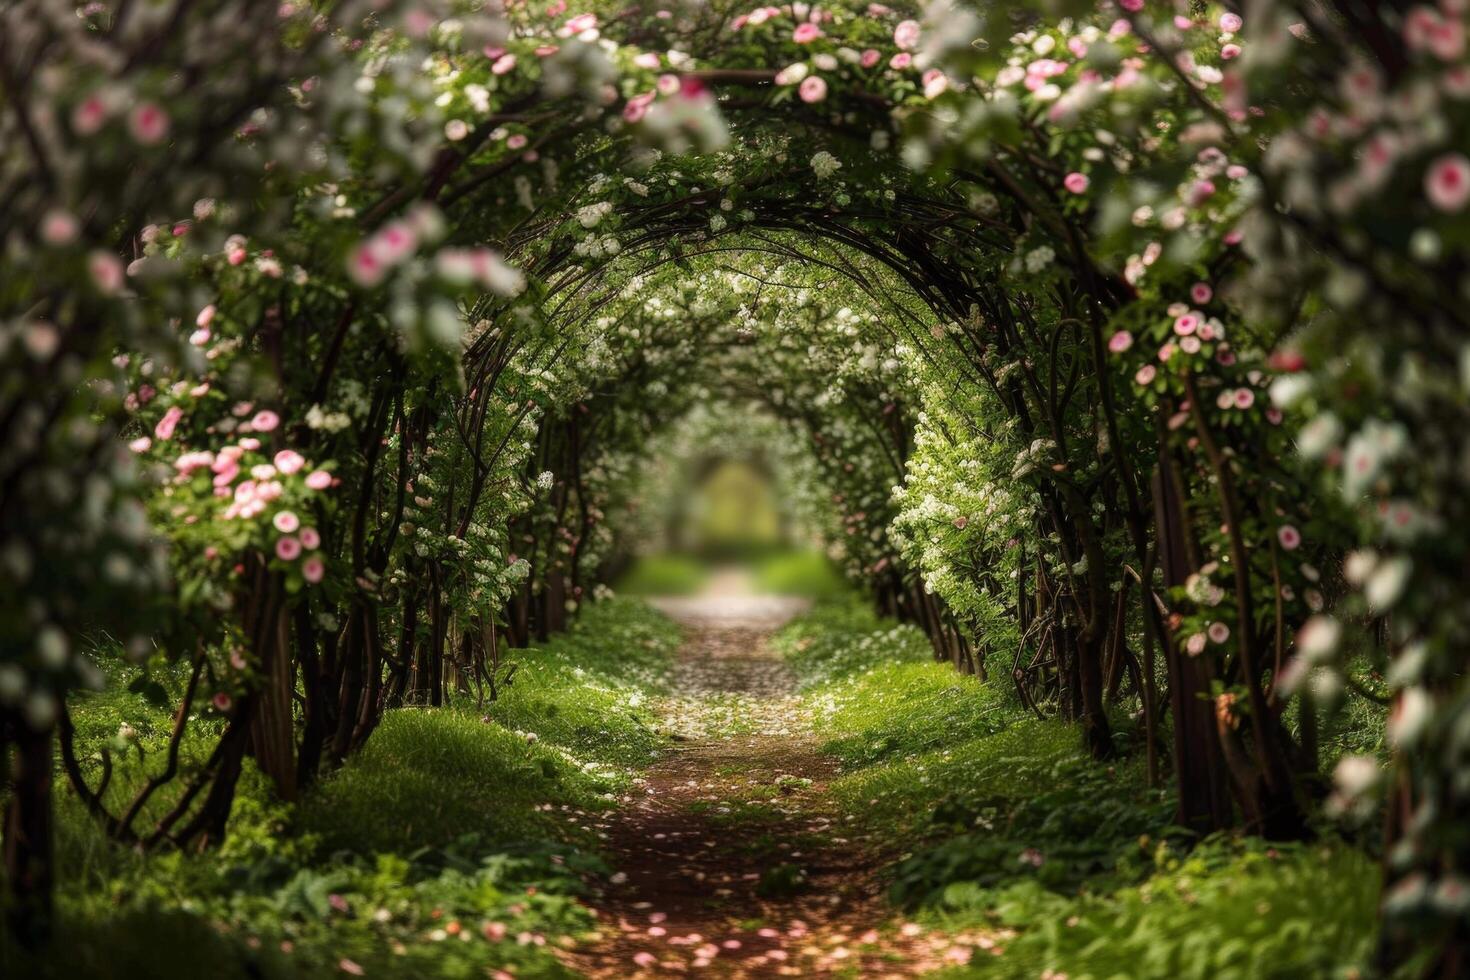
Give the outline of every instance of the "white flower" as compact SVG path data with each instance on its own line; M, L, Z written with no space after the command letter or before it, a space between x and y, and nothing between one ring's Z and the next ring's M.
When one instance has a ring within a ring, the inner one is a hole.
M1416 686L1404 690L1390 716L1387 727L1387 739L1397 748L1410 748L1421 738L1433 715L1433 701L1424 689Z
M1400 597L1412 571L1412 563L1407 557L1399 556L1381 561L1370 575L1364 586L1364 593L1371 610L1376 613L1382 613L1394 605Z
M825 180L831 177L843 164L828 151L820 151L811 158L810 165L819 179Z
M1341 626L1335 618L1327 615L1316 615L1307 620L1297 633L1297 645L1300 655L1309 663L1323 663L1335 653L1341 637Z

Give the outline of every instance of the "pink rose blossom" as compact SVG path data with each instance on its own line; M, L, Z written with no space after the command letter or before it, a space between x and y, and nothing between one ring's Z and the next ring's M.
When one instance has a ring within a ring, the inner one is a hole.
M143 102L134 108L128 119L129 129L134 139L141 145L154 145L164 140L168 135L170 124L168 114L158 104L151 102Z
M919 42L921 29L919 23L914 20L904 20L896 26L893 35L895 45L902 50L910 50L916 47Z
M108 107L101 96L94 94L83 99L74 109L72 115L72 128L80 135L91 135L101 128L108 116Z
M222 712L227 712L233 707L233 699L227 692L218 692L213 695L211 701L212 705L218 710Z
M1199 324L1199 317L1193 313L1185 313L1176 318L1173 328L1175 333L1180 336L1187 336L1195 332Z
M1243 20L1239 15L1231 12L1227 12L1222 14L1219 20L1220 29L1224 32L1231 33L1235 33L1239 31L1243 25Z
M41 228L41 238L46 244L58 246L72 243L78 236L80 229L77 219L69 213L61 210L52 210L43 217Z
M169 408L155 426L154 435L159 441L168 441L173 437L176 427L183 415L182 410L177 405Z
M1470 159L1459 153L1449 153L1439 157L1432 162L1426 174L1424 186L1427 198L1436 209L1445 212L1455 212L1461 210L1470 199Z
M1157 370L1153 364L1144 364L1135 374L1134 379L1137 384L1143 386L1149 385L1155 378L1157 374Z
M323 490L331 486L332 480L331 474L323 470L317 470L308 475L305 479L306 486L313 490Z
M807 22L798 25L793 33L793 42L800 44L808 44L822 36L822 32L819 27L815 24Z
M1243 410L1249 409L1253 406L1255 399L1254 392L1248 388L1240 388L1235 391L1234 398L1234 403L1236 408Z
M909 67L912 62L912 55L907 52L900 52L892 56L889 62L890 69L901 70Z
M881 59L881 54L878 50L870 48L863 51L860 57L860 65L864 68L873 68Z
M1081 194L1085 192L1090 185L1090 180L1088 176L1080 172L1070 172L1064 179L1063 183L1066 190L1074 194Z
M286 536L278 539L275 546L275 553L278 558L284 561L293 561L301 555L302 549L301 543L294 537Z
M260 410L252 419L250 425L255 432L270 432L278 427L280 420L276 413L269 410Z
M105 295L115 294L121 290L124 282L124 267L120 259L108 252L95 251L88 258L88 272L97 290Z
M1108 344L1109 350L1115 353L1121 353L1128 350L1133 345L1133 337L1129 331L1123 330L1113 334L1109 340Z
M292 475L300 471L304 466L306 461L300 454L292 450L287 449L279 452L274 456L273 463L279 472L286 475Z
M801 100L807 103L815 103L823 101L828 93L828 86L825 80L818 76L809 76L800 83L799 94Z
M298 536L303 546L309 550L314 550L320 547L321 541L319 532L313 527L302 527Z
M1213 290L1209 284L1202 282L1197 282L1191 288L1191 299L1197 305L1203 305L1209 302L1213 296Z
M276 513L272 521L273 526L283 534L290 534L296 531L300 526L300 520L294 512L288 510L284 510Z
M1278 530L1277 535L1280 545L1286 550L1290 551L1295 550L1300 546L1302 539L1300 532L1292 525L1287 524L1281 526Z

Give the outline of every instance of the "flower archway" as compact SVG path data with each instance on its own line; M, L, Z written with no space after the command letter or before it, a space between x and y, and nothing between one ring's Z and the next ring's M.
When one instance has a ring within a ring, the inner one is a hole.
M1004 672L1030 706L1076 719L1094 756L1116 751L1109 706L1136 702L1152 778L1176 780L1181 824L1300 837L1320 789L1317 723L1342 694L1348 652L1382 664L1393 690L1389 910L1450 936L1466 857L1453 817L1463 808L1464 480L1463 220L1470 164L1455 147L1467 121L1464 13L1457 5L1364 11L1347 4L1195 9L1130 0L1039 15L1019 7L633 5L625 8L373 2L95 5L62 15L38 0L0 14L5 255L0 525L4 531L0 704L16 760L7 872L24 910L46 892L52 733L74 787L113 835L140 845L202 846L221 837L247 755L287 799L362 745L391 704L442 700L447 684L494 682L500 645L558 629L593 582L610 537L603 504L650 433L714 388L763 404L810 445L821 522L883 604L923 625L939 655L968 670ZM135 665L189 663L172 760L197 710L216 725L217 747L186 775L171 763L121 805L109 795L110 757L93 766L74 751L65 695L95 681L90 639L105 631ZM1349 811L1381 780L1365 759L1343 760L1334 805Z

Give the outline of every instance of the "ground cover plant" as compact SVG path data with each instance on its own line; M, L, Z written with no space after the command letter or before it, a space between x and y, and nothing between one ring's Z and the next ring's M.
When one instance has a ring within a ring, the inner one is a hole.
M949 931L988 926L994 936L956 974L983 976L1170 977L1350 975L1372 970L1375 896L1380 883L1376 858L1330 833L1310 844L1270 844L1229 834L1200 838L1173 824L1170 793L1149 789L1137 750L1105 769L1092 764L1064 724L1036 717L1014 700L937 665L913 631L835 604L786 627L777 642L804 679L806 695L844 772L829 789L837 806L893 857L888 876L891 900ZM945 707L963 703L964 715Z
M792 653L795 670L862 665L862 675L818 686L836 760L926 785L904 760L928 752L936 769L989 738L1050 745L1023 798L956 794L952 827L994 811L1056 841L1036 875L1076 884L1123 847L1082 837L1089 804L1116 801L1119 827L1163 820L1152 838L1255 839L1295 856L1331 837L1382 859L1370 970L1470 974L1470 686L1464 666L1470 603L1470 353L1464 271L1470 242L1470 52L1465 4L1099 0L791 3L417 0L17 0L0 10L0 760L4 781L4 943L29 958L68 948L61 827L83 828L159 870L251 840L241 814L329 809L317 824L413 802L436 845L499 794L523 806L607 775L561 765L635 766L658 745L619 684L655 682L519 653L566 634L640 554L677 551L694 488L722 488L708 554L753 560L790 547L822 554L872 613L901 625ZM757 735L792 675L724 665L726 731ZM476 739L466 702L548 742ZM448 787L459 756L481 759L503 787ZM771 566L770 584L819 593L816 580ZM1256 939L1243 962L1299 962ZM1251 878L1250 850L1207 867ZM914 894L930 894L945 874L914 865ZM760 510L756 545L726 531ZM416 831L408 819L379 838L397 848Z
M584 878L612 873L598 857L595 823L662 744L647 702L663 686L679 631L662 616L633 601L608 600L590 609L573 630L544 646L516 651L517 673L493 703L481 706L467 691L442 710L407 707L388 713L370 747L291 808L273 801L264 777L252 771L233 814L227 845L212 853L149 860L97 838L90 817L72 800L62 809L57 857L63 872L58 913L74 943L42 964L7 953L7 967L25 975L119 977L192 975L205 963L211 975L294 978L330 975L470 977L505 968L520 976L565 976L566 971L550 953L596 925L574 897L585 892ZM105 739L125 724L140 748L169 720L163 712L119 684L77 702L78 731Z

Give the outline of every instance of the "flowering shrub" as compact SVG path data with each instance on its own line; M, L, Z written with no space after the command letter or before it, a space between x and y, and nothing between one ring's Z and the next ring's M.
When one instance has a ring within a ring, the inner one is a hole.
M1108 703L1137 704L1151 778L1173 768L1183 824L1302 836L1317 768L1315 717L1345 696L1349 647L1386 669L1394 692L1390 909L1442 930L1463 892L1464 843L1446 815L1460 809L1465 518L1466 353L1459 286L1470 164L1457 148L1466 119L1465 12L1455 4L1378 11L1294 5L1245 12L1126 0L1038 14L940 1L923 10L854 2L745 9L513 5L494 13L429 3L226 5L165 20L154 5L93 5L59 18L43 2L12 5L0 59L16 93L3 119L6 272L0 290L2 556L0 694L8 737L34 754L14 807L45 810L41 776L68 689L92 679L82 636L107 628L140 660L157 646L208 681L237 659L238 686L190 684L186 698L230 697L220 753L146 842L207 840L222 834L246 745L285 797L362 746L389 705L444 702L450 684L496 694L504 645L557 629L594 592L600 560L617 545L610 502L628 499L651 434L718 390L763 410L806 454L793 495L828 550L890 610L922 626L939 656L981 673L999 654L1029 705L1077 719L1094 756L1116 752ZM139 835L109 810L93 774L70 758L69 777L118 837ZM1356 799L1379 781L1354 777L1340 791ZM1384 643L1339 643L1372 625Z

